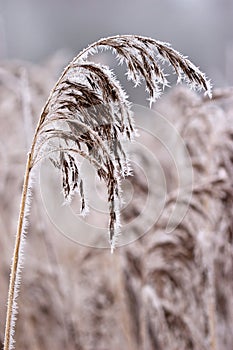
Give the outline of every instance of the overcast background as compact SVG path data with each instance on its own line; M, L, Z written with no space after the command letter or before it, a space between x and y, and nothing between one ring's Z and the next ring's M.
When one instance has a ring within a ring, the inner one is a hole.
M20 59L38 62L44 61L58 50L65 49L73 55L88 44L104 36L133 33L150 36L154 38L169 42L177 49L190 57L190 59L204 70L212 80L215 86L224 86L233 84L232 64L233 60L233 0L120 0L116 1L104 0L0 0L0 59Z

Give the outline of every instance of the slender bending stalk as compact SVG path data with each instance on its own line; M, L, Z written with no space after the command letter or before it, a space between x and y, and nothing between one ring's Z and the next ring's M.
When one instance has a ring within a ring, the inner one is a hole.
M16 279L18 274L19 264L19 255L22 242L23 228L25 216L25 211L29 186L29 180L31 168L31 153L29 153L28 156L25 173L21 202L18 223L17 231L13 256L12 262L10 279L8 295L7 311L5 331L4 346L4 350L10 349L13 340L14 322L14 314L16 290L17 286Z
M85 157L94 167L99 178L105 182L108 191L109 213L109 240L112 251L115 247L120 225L120 213L119 209L121 189L120 185L121 179L130 174L130 168L124 144L124 139L131 139L134 133L134 124L127 96L115 76L109 68L89 61L88 56L103 48L111 49L116 55L120 63L126 62L128 79L137 85L144 80L149 97L150 103L155 102L168 82L162 68L159 66L160 61L167 62L178 76L178 80L190 83L191 87L205 90L206 94L211 95L211 86L205 75L186 58L170 47L170 45L153 39L134 35L123 35L102 39L85 49L67 66L50 94L49 98L43 109L33 140L26 167L17 232L10 279L4 346L4 350L9 350L13 348L13 336L14 332L17 290L19 286L18 279L20 271L20 261L27 205L29 198L31 170L36 163L45 156L49 156L52 162L61 172L64 199L69 202L77 190L80 194L81 202L80 210L84 214L87 210L84 183L77 158L77 154L81 157Z

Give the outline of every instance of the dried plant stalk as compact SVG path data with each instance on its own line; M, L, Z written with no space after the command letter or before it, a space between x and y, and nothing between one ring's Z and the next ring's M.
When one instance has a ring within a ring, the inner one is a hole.
M116 55L120 63L125 62L128 68L127 73L128 79L133 81L136 86L141 80L145 80L146 90L149 95L150 104L156 101L162 90L168 83L164 73L158 62L167 62L178 76L178 82L185 81L193 88L202 89L210 96L211 92L211 86L205 75L186 58L173 49L168 44L148 38L134 35L122 35L99 40L84 50L67 66L50 94L41 114L33 139L26 166L19 219L11 272L8 300L4 347L4 350L13 349L13 339L16 314L16 300L20 274L20 258L22 254L22 242L25 229L25 220L29 199L29 194L33 167L44 157L49 155L52 162L61 172L63 192L66 201L69 203L77 190L81 196L81 211L84 215L88 210L84 186L84 181L81 177L77 155L86 158L93 166L100 179L104 180L108 191L109 213L109 239L112 252L120 229L120 197L121 193L120 179L130 174L130 167L123 143L125 139L131 139L134 135L134 125L129 103L126 95L114 75L108 67L88 61L88 56L96 52L100 49L111 49Z

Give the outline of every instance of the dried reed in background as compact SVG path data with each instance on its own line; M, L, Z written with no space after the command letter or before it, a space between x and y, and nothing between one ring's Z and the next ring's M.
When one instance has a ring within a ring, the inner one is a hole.
M173 233L169 235L164 233L173 203L176 199L175 193L171 193L161 220L154 227L151 233L138 242L137 249L128 252L125 273L129 300L136 313L136 320L132 320L137 334L141 334L139 349L197 349L232 349L232 331L231 327L233 318L232 291L233 248L232 231L233 188L232 175L233 171L232 156L232 139L233 97L230 89L222 90L221 97L210 102L204 102L199 98L182 88L174 93L164 101L161 110L175 122L188 147L191 157L194 170L194 182L193 195L187 215L182 222ZM137 303L139 312L134 309L135 299ZM140 285L142 289L142 296L137 292ZM181 201L186 201L186 196L184 192ZM220 96L217 91L214 96Z

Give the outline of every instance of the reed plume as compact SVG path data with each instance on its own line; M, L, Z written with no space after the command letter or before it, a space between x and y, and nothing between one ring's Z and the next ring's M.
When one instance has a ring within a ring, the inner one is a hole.
M136 35L122 35L99 40L85 49L67 66L53 89L42 111L32 142L28 155L25 174L11 273L8 300L4 346L4 350L12 349L14 345L13 340L17 306L16 301L18 291L22 258L22 248L23 240L26 229L26 217L29 211L30 190L32 186L33 171L40 160L48 156L61 173L63 193L65 201L69 203L76 192L80 193L81 203L81 212L84 216L88 209L85 191L85 181L82 177L79 165L78 157L85 158L93 165L99 178L105 182L108 194L109 210L109 240L112 252L115 247L120 228L120 203L121 195L120 180L131 173L129 161L124 146L125 140L131 140L135 133L133 118L127 96L113 73L108 67L88 61L88 57L101 49L111 49L116 56L119 63L126 63L127 69L127 77L137 86L143 79L149 96L150 104L155 102L168 82L160 63L167 62L178 76L178 82L187 82L193 89L202 89L211 97L211 86L204 74L185 57L165 43Z

